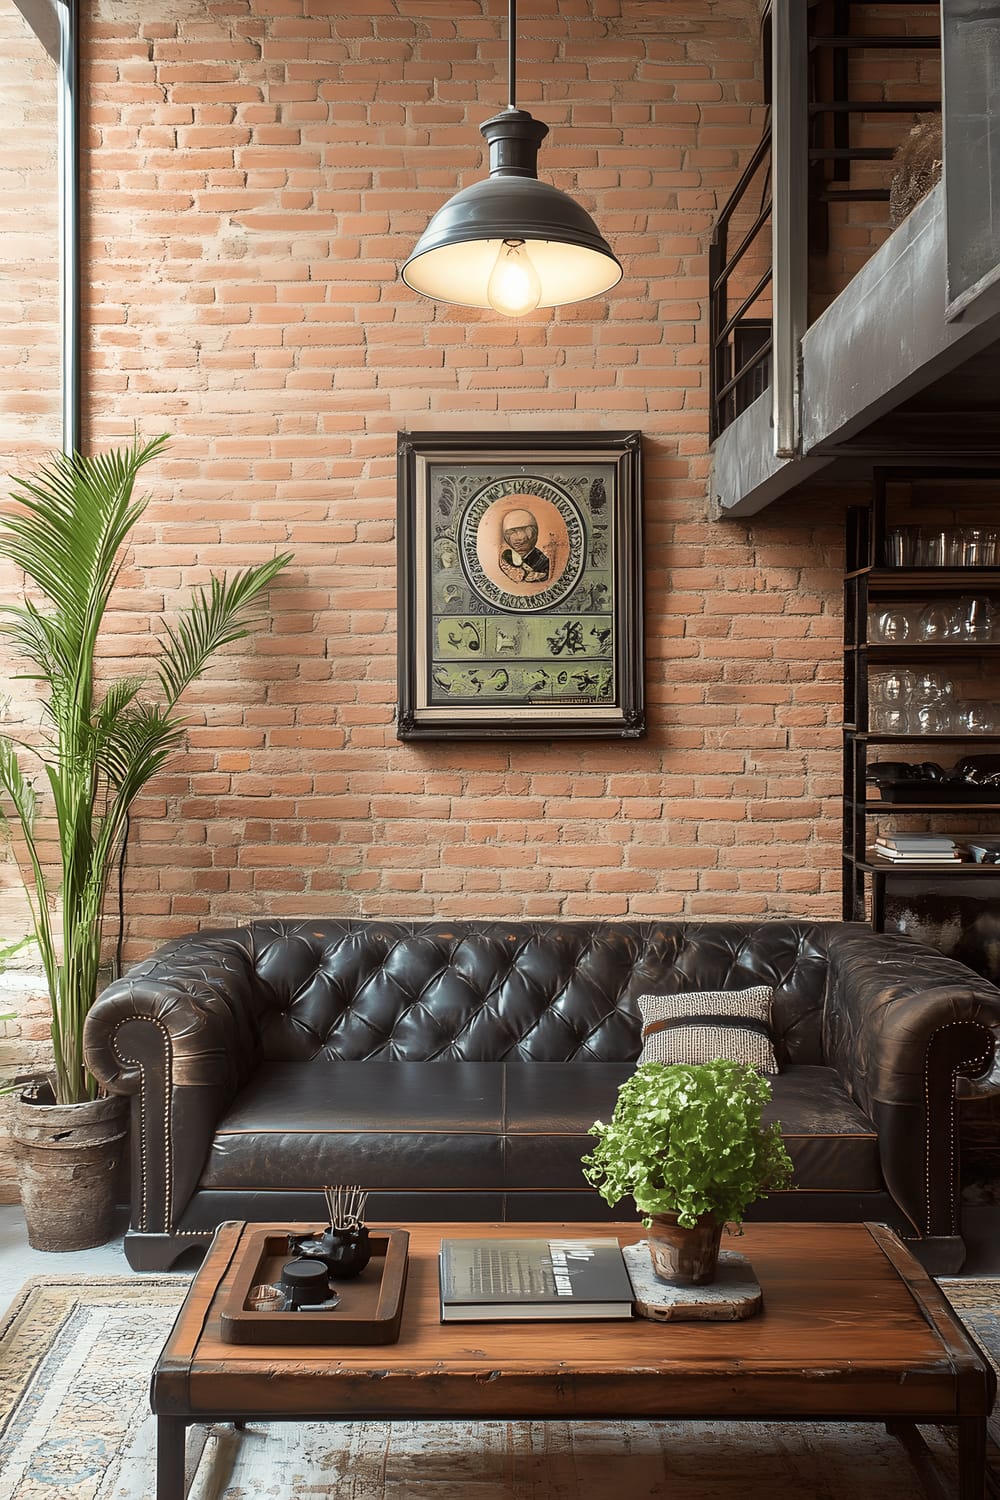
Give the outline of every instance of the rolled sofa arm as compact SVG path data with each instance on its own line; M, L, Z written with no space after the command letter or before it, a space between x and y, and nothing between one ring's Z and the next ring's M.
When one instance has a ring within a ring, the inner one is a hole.
M86 1065L110 1092L132 1095L132 1228L145 1233L171 1234L197 1183L220 1115L252 1072L259 1056L259 1032L254 1002L254 969L248 933L237 930L194 935L172 942L105 989L89 1013L83 1030Z
M937 950L898 933L878 933L860 925L847 925L830 936L828 989L824 1017L824 1052L827 1063L836 1068L852 1096L877 1127L883 1175L890 1193L923 1237L958 1235L960 1207L958 1096L975 1088L992 1090L1000 1029L1000 989L958 961L944 957Z

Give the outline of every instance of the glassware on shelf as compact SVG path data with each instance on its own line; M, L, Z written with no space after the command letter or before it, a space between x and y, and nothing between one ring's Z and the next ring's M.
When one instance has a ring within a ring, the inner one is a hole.
M998 546L1000 535L995 527L970 526L963 529L961 552L961 565L971 567L996 567L1000 558L998 554Z
M958 599L955 611L956 615L957 633L960 638L973 641L990 641L993 636L995 621L994 610L989 598L968 596Z
M933 643L955 639L959 624L959 616L954 607L943 601L933 601L922 609L917 624L917 635L921 641Z
M911 567L916 565L921 555L921 539L920 528L915 525L902 525L893 528L887 533L886 544L887 562L890 567Z
M911 617L907 610L893 606L880 612L875 621L875 637L879 642L890 643L899 643L911 638Z
M928 669L915 674L912 691L912 700L919 704L952 704L955 697L955 688L952 680L933 670Z
M922 539L917 558L922 564L932 567L948 567L960 564L963 556L963 536L960 528L952 526L942 526L929 533Z
M896 734L906 734L911 730L909 711L901 706L892 706L882 703L877 703L872 706L870 715L871 727L874 732Z
M992 705L986 702L974 702L966 705L959 710L958 717L960 727L966 732L974 734L979 733L991 733L996 726L996 716Z
M871 692L873 702L886 706L908 707L914 695L916 679L914 673L905 669L871 675Z
M922 703L916 711L917 726L921 734L931 734L948 733L955 727L953 714L950 708L942 702Z
M872 674L869 681L870 707L869 719L872 729L880 732L903 733L912 729L913 712L912 708L915 677L911 671L905 669Z

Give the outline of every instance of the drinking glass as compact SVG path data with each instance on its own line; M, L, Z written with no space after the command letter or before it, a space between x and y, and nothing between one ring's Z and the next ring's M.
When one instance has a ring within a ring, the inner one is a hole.
M953 702L955 694L954 683L948 678L943 677L938 671L925 670L915 674L912 695L914 701L918 704L940 704Z
M956 610L958 632L962 638L975 641L988 641L992 639L994 626L994 611L989 599L982 597L963 597L957 601Z
M883 704L877 704L873 706L871 717L873 731L882 733L899 734L906 734L910 729L909 715L905 709L897 706L890 706Z
M907 611L898 607L883 610L876 619L876 631L879 640L888 643L896 643L904 641L909 637L911 621Z
M963 566L969 566L978 567L987 565L986 560L986 551L988 536L984 528L976 526L963 528L961 562Z
M902 525L891 529L887 536L887 560L890 567L912 567L917 563L920 549L920 528L915 525Z
M932 567L944 567L953 566L961 561L962 543L959 529L954 527L939 527L936 531L930 532L922 543L919 556L921 561Z
M914 674L907 670L895 670L890 672L874 674L871 679L871 689L873 701L889 706L897 706L904 707L908 705L913 694L915 682Z
M970 733L990 733L994 728L996 720L991 705L985 702L975 702L967 705L960 710L959 717L960 727Z
M933 642L943 641L954 637L956 622L956 613L952 607L943 602L938 601L927 604L921 612L918 622L918 636L922 641Z
M937 703L926 703L921 705L917 711L916 718L918 727L921 733L928 734L947 733L953 726L951 711L944 705Z

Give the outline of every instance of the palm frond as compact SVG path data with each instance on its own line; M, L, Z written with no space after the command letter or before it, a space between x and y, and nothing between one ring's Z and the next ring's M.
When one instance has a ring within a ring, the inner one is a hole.
M47 686L48 743L30 747L45 773L53 800L61 863L62 931L61 956L51 924L45 874L33 833L39 797L22 772L14 742L0 735L0 820L11 807L23 833L30 866L21 869L49 986L57 1100L65 1104L93 1096L95 1081L86 1069L82 1048L83 1023L97 993L106 891L115 860L122 857L132 802L184 740L185 725L175 706L181 693L200 674L213 652L248 633L255 602L291 557L288 553L197 590L173 630L168 628L156 672L165 703L144 702L144 678L132 674L112 683L100 698L94 685L96 651L106 605L120 571L126 542L147 501L132 494L140 468L162 450L165 437L94 457L59 456L31 478L19 480L13 496L20 508L0 517L0 554L18 565L44 597L0 608L0 628L35 669L30 675Z
M262 564L242 571L232 576L211 577L208 591L199 587L186 611L180 616L174 629L164 625L164 654L157 672L168 704L174 706L188 685L198 677L212 654L223 646L246 636L253 622L252 607L277 574L291 559L291 554L282 554Z
M95 747L95 754L101 771L115 799L121 804L120 813L126 812L137 794L160 769L170 753L184 742L184 725L161 706L134 702L111 723L107 724Z
M0 553L21 568L63 615L68 630L83 631L97 599L104 603L113 583L118 552L149 501L145 497L134 501L133 490L139 470L163 449L166 437L94 457L60 454L30 478L15 479L12 495L22 509L4 515L0 532Z
M144 679L140 676L133 676L120 679L110 685L103 700L96 708L93 719L94 740L99 744L133 705L144 685Z
M34 832L39 798L32 783L24 776L17 754L17 747L6 735L0 735L0 787L13 806L31 867L32 877L30 883L25 876L24 883L29 902L35 938L39 948L51 994L55 979L55 952L50 920L47 885ZM0 825L6 826L7 817L0 806Z
M5 735L0 735L0 786L6 793L15 810L23 831L30 832L33 828L39 802L38 796L33 785L23 774L14 743Z
M38 668L45 678L65 674L67 664L63 648L64 638L58 619L51 615L42 614L31 600L26 600L22 606L2 606L8 618L0 621L0 633L12 640L15 652Z

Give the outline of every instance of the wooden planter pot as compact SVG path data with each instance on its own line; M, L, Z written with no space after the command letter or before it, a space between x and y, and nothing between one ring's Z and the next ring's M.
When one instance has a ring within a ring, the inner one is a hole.
M115 1231L116 1186L127 1132L127 1100L119 1095L67 1106L44 1102L44 1093L37 1100L21 1095L13 1100L12 1124L15 1156L18 1162L21 1197L27 1225L29 1246L42 1251L70 1251L107 1243Z
M689 1228L679 1225L676 1213L652 1215L652 1222L648 1230L649 1251L655 1275L661 1280L675 1286L697 1286L712 1282L716 1278L721 1237L725 1224L710 1214L702 1215L694 1227Z

